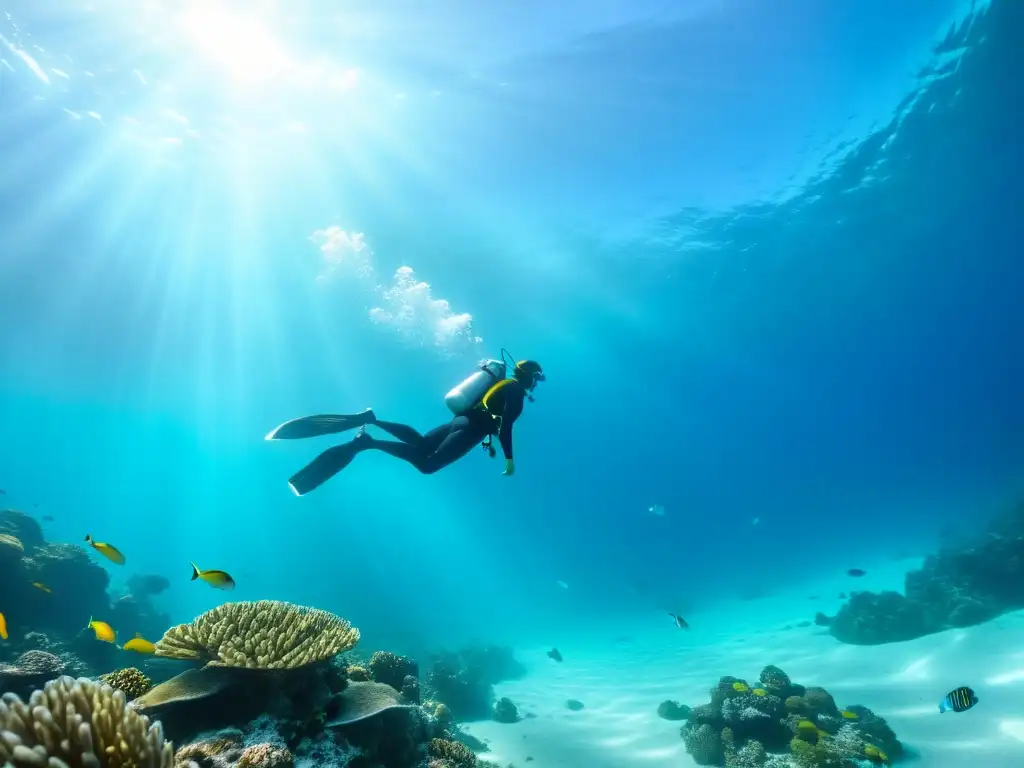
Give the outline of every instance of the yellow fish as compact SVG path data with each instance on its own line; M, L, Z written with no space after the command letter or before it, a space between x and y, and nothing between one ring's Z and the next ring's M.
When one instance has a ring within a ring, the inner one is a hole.
M91 546L114 563L121 565L125 564L125 556L115 547L107 543L97 542L92 539L91 535L86 535L85 541Z
M96 639L104 642L115 643L116 634L111 626L105 622L94 620L91 617L87 626L94 631Z
M129 641L122 646L122 650L133 651L143 654L155 654L156 648L154 644L144 639L141 634L137 633L134 638Z
M8 638L8 634L5 616L0 612L0 639L7 640Z
M40 582L31 582L32 586L46 593L52 593L52 590L44 584Z
M224 590L232 590L235 586L235 581L227 572L219 570L213 570L201 571L194 563L190 563L193 569L193 573L191 580L201 579L213 587Z

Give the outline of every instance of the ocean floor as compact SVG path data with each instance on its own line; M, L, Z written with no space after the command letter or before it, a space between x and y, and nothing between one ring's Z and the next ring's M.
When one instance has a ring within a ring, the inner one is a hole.
M558 646L565 659L560 665L545 657L546 647L518 653L531 671L526 678L497 686L497 695L511 698L526 717L513 725L488 722L467 724L466 730L489 744L490 752L481 755L504 766L540 768L644 768L693 766L679 733L681 723L660 719L655 710L667 698L693 706L708 703L708 689L724 674L755 681L764 665L776 664L798 684L824 686L842 707L860 703L885 718L912 755L906 764L935 768L1024 766L1024 610L977 627L946 632L903 643L864 647L841 644L817 626L796 626L819 609L831 614L840 601L808 600L809 592L718 607L719 615L694 615L690 632L681 632L668 621L660 631L647 627L630 636L628 627L617 627L616 638L599 647ZM939 714L938 703L946 693L961 684L973 687L980 703L968 712ZM752 624L760 615L763 627L729 626L729 618L741 614ZM850 586L848 581L823 586L819 591L833 598ZM566 700L575 698L586 705L580 712L566 709ZM890 566L894 580L907 569L905 564ZM865 583L857 588L880 589L883 583Z

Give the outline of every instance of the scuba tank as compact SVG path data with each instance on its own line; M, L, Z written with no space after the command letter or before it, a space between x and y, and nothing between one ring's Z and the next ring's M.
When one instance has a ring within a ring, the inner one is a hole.
M492 359L481 362L475 372L450 390L445 397L445 402L449 409L457 416L465 414L474 408L493 385L506 378L507 368L504 362Z

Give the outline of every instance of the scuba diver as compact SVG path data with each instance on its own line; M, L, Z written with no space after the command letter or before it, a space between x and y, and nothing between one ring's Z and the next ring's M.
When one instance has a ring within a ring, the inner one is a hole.
M290 478L289 485L296 496L302 496L317 488L351 463L355 456L365 450L378 450L410 463L423 474L433 474L468 454L475 445L481 444L493 459L496 453L491 440L497 434L505 459L504 476L512 476L515 470L512 440L513 425L522 412L525 400L533 401L532 393L539 382L547 380L540 365L531 359L514 362L512 377L506 377L507 369L504 361L507 351L502 349L502 361L490 360L481 363L477 371L447 394L446 403L455 415L450 421L423 434L404 424L379 420L371 409L353 415L314 415L285 422L267 435L265 440L300 439L338 433L357 428L358 432L351 441L325 450L310 463ZM397 439L393 441L376 439L366 430L371 424Z

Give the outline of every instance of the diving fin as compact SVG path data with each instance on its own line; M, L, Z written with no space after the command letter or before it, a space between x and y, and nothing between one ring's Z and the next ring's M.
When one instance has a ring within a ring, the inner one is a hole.
M375 419L372 409L367 408L363 413L347 415L327 414L302 417L288 421L280 425L266 435L265 440L301 439L339 433L372 423Z
M357 454L367 446L370 437L363 428L352 441L327 449L319 455L310 463L290 478L288 484L296 496L302 496L317 488L350 464Z

